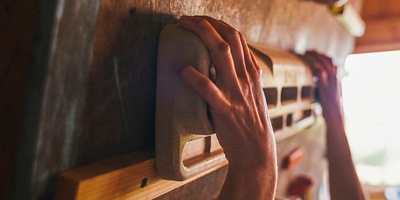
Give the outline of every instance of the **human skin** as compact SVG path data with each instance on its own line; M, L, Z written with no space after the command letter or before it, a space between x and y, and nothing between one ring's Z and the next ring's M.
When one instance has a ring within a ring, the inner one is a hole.
M321 105L323 109L323 113L327 126L327 135L326 139L327 145L327 155L329 166L329 183L331 198L333 200L360 200L365 199L360 182L356 173L351 154L350 149L346 135L342 116L338 90L338 85L336 75L336 69L331 59L314 51L310 51L305 54L307 61L318 78L318 88Z
M217 78L214 83L207 77L201 74L191 66L182 64L177 72L180 78L210 104L210 110L216 134L229 163L227 176L218 199L274 199L275 195L277 176L276 146L270 119L268 115L267 105L262 89L260 79L261 69L248 47L244 38L239 32L224 22L206 16L184 16L179 20L182 27L195 33L200 37L210 51L210 55L217 72ZM345 133L337 86L336 69L331 59L316 52L307 52L305 58L318 78L318 85L320 100L323 110L323 115L327 124L327 145L330 181L330 192L332 200L362 200L364 196L352 160L350 150Z
M210 110L215 131L229 164L227 176L221 192L218 199L273 199L275 195L277 174L276 146L270 119L268 115L267 104L261 87L260 76L261 70L254 57L250 51L243 36L236 30L224 22L203 16L181 16L180 23L182 27L197 34L209 49L211 58L217 72L217 78L214 83L207 77L201 74L191 66L183 64L178 71L179 76L210 105Z

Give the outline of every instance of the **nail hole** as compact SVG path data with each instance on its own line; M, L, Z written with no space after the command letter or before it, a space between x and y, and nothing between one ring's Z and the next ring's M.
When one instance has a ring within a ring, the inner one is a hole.
M141 182L141 186L139 187L144 188L146 185L147 187L147 178L143 178Z
M129 13L132 17L136 15L136 7L132 7L134 8L129 9Z

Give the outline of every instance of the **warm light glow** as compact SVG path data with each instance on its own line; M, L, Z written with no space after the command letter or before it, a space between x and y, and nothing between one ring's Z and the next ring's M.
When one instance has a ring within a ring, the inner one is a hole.
M350 74L342 80L343 106L346 126L346 130L356 167L358 173L361 181L365 184L376 185L400 185L400 51L392 51L390 52L385 52L362 54L354 54L347 57L345 64L345 68Z

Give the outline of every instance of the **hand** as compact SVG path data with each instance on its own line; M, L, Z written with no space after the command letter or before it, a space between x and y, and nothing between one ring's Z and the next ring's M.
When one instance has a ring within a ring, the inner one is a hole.
M246 196L251 199L270 199L274 194L276 182L276 150L272 127L268 114L266 100L261 86L260 77L261 70L249 48L242 34L224 22L209 17L201 16L190 17L184 16L179 20L182 27L196 33L209 49L211 58L216 70L217 78L214 84L208 77L199 73L191 66L182 66L178 72L181 78L209 104L213 123L219 141L229 162L228 176L219 198L235 198L242 199ZM251 187L250 184L257 188L248 192L254 194L246 194L245 187Z
M308 62L312 68L314 73L318 78L318 89L320 101L321 105L323 109L323 114L326 119L333 114L341 114L339 95L338 90L338 85L336 76L337 72L337 67L332 63L332 59L328 57L318 53L314 51L308 51L305 55Z
M336 74L336 68L333 64L331 59L314 51L306 53L306 60L313 69L318 78L318 89L324 117L326 121L327 129L326 137L327 151L327 155L329 163L329 183L331 199L355 199L360 200L365 199L360 182L359 182L352 159L350 149L346 135L341 111Z

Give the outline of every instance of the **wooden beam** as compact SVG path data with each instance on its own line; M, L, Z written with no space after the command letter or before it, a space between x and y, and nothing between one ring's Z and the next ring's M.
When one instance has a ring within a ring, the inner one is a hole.
M400 50L400 40L395 42L390 42L379 44L360 45L357 45L355 48L354 53L363 53L376 52L389 51L396 50Z
M164 180L159 177L156 171L153 155L144 153L142 154L134 154L120 157L96 163L62 173L59 178L57 183L56 190L55 199L64 200L68 200L73 199L77 200L82 199L88 200L93 199L153 199L201 177L226 165L227 163L222 164L213 168L209 169L198 175L183 181L176 181Z
M400 15L388 17L381 18L367 19L366 22L367 25L365 35L362 37L358 38L356 42L355 53L374 52L378 51L399 50L400 48L400 23L398 23L400 20Z
M400 10L398 6L399 1L397 0L387 0L383 1L369 0L363 0L362 13L362 18L366 20L370 18L377 18L387 16L400 15Z

